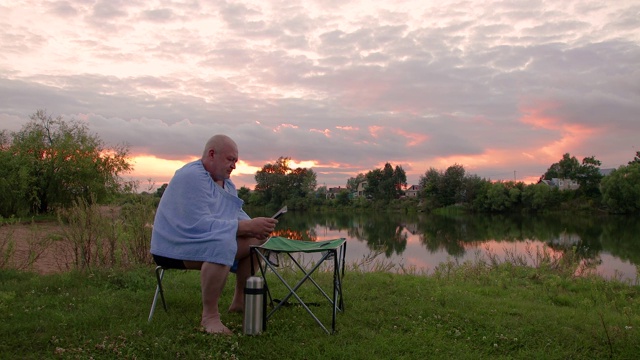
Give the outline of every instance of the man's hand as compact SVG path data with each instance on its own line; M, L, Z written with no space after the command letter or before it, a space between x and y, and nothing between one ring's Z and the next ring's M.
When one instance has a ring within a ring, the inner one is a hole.
M266 217L258 217L250 220L242 220L238 222L238 236L249 236L254 237L258 239L267 239L274 230L278 220Z

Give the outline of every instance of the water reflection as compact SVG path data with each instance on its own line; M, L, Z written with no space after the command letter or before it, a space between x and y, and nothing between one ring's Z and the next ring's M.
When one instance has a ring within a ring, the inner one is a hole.
M504 256L508 253L525 256L531 248L544 247L558 252L575 251L582 261L596 264L598 273L608 278L616 276L633 281L637 278L635 265L640 264L640 223L636 217L624 216L544 215L533 216L481 215L443 216L420 214L331 213L321 214L290 211L280 219L276 235L297 239L314 241L340 237L346 237L348 241L347 257L352 261L356 261L375 251L380 251L385 261L412 267L420 271L428 272L440 263L449 259L460 261L471 260L489 253Z

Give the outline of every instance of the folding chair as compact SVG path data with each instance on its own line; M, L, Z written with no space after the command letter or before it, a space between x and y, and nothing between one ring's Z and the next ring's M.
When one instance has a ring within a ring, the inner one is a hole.
M344 274L346 250L346 239L342 238L317 242L293 240L281 237L271 237L263 245L251 247L251 251L262 260L258 262L261 274L264 279L266 292L273 308L266 315L265 323L279 309L284 306L291 297L295 297L300 304L328 334L335 332L336 316L338 311L344 311L344 305L342 295L342 278ZM331 332L323 323L310 309L296 291L308 280L312 283L332 306L332 317ZM293 287L278 272L278 266L272 257L280 254L286 254L304 275ZM333 293L331 298L311 276L326 260L333 261ZM269 289L266 274L270 269L288 290L288 294L274 306L274 300ZM293 257L295 253L321 253L321 258L308 271ZM252 274L255 273L252 264Z
M154 314L157 303L158 297L160 295L165 312L167 308L164 296L164 293L162 285L162 280L164 276L164 271L170 269L160 266L156 266L155 271L156 276L157 284L154 297L152 303L148 319L150 323Z

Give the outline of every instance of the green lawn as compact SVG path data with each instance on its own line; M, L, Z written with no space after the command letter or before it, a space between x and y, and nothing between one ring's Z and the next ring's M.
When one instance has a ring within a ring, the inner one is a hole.
M345 311L338 314L337 333L328 336L300 306L289 306L276 313L269 322L267 331L258 336L242 336L242 315L223 313L223 320L237 335L216 337L199 330L200 301L199 278L198 272L172 271L166 274L165 285L169 311L165 313L160 304L151 324L147 319L155 285L153 266L126 270L105 270L88 273L75 272L45 276L8 270L0 270L0 359L369 359L636 359L640 353L640 287L594 278L585 279L563 276L537 269L502 264L493 268L463 265L437 270L435 275L401 275L378 272L365 273L354 270L348 271L344 277ZM223 293L222 308L226 309L230 301L235 279L230 278ZM312 307L324 321L329 319L329 306ZM301 291L311 302L320 302L319 296L309 287ZM317 280L325 283L331 280L328 273L320 273Z

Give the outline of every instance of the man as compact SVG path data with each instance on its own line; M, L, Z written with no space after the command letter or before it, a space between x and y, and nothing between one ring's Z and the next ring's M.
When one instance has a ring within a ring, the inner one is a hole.
M238 149L236 143L226 135L215 135L209 139L205 146L201 159L187 164L177 171L164 192L155 217L151 241L151 252L157 264L174 268L196 269L201 271L201 287L203 307L201 323L206 332L228 334L232 333L221 321L218 306L218 302L231 267L236 267L236 282L233 300L229 308L229 312L241 312L244 308L244 288L246 280L250 275L252 258L250 252L250 245L261 245L275 228L277 220L264 217L251 219L242 209L243 201L238 198L235 186L229 178L238 160Z

